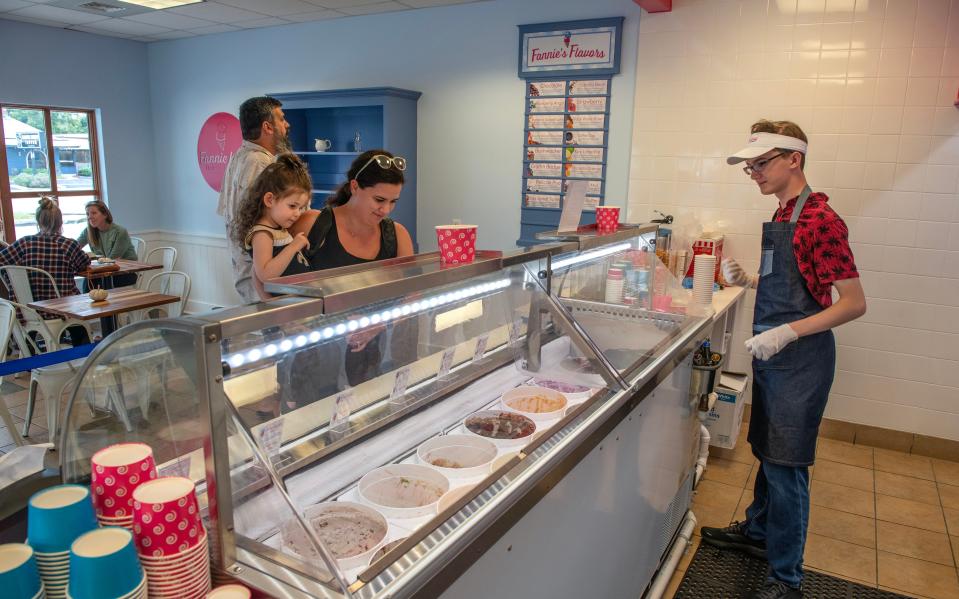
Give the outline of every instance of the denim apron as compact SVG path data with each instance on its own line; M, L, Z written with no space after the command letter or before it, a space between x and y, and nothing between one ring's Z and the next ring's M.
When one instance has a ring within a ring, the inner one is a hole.
M751 416L748 440L757 459L785 466L808 466L814 463L818 430L833 380L835 368L835 345L833 333L829 330L799 338L768 360L753 359L754 378ZM793 242L797 221L811 192L807 185L796 202L790 222L767 222L763 224L762 255L753 322L753 335L813 315L823 309L809 291L796 261Z

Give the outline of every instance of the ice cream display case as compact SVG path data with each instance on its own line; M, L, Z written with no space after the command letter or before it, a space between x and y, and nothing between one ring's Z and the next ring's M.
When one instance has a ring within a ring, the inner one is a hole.
M65 481L89 484L91 455L109 444L136 441L151 445L160 474L187 476L195 482L216 578L231 578L273 597L637 596L645 589L689 505L698 401L689 394L690 356L706 333L707 319L683 314L684 293L674 280L659 280L643 229L591 240L563 240L509 254L478 252L474 263L449 269L431 254L274 280L266 288L299 294L256 305L127 326L105 339L84 363L67 407L62 434L62 468ZM661 296L673 293L668 309Z

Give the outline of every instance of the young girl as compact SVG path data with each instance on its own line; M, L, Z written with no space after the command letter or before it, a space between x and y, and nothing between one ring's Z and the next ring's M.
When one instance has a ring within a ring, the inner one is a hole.
M293 154L282 154L257 177L244 199L233 223L232 234L234 241L252 253L255 287L260 298L265 300L271 297L263 288L263 280L307 272L311 269L301 250L310 246L305 234L290 235L289 229L309 206L312 184L305 165Z

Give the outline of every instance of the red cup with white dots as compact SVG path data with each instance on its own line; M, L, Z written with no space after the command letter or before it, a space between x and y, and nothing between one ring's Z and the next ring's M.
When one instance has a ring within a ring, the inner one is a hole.
M122 443L109 446L95 453L91 459L91 495L97 516L102 525L125 525L132 523L133 511L133 491L142 484L158 477L152 450L149 445L141 443Z
M181 553L197 545L204 536L194 484L190 479L179 477L161 477L138 486L134 493L134 511L133 530L138 552L141 556L163 557Z
M597 206L595 210L596 212L596 219L597 229L599 233L607 233L616 232L619 227L619 207L609 206Z
M477 231L477 225L441 225L436 227L437 241L442 265L446 266L453 265L468 264L474 262Z

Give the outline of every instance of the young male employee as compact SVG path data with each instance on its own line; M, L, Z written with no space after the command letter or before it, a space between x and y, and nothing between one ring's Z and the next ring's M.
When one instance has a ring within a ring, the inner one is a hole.
M727 159L728 164L746 163L744 169L764 195L775 195L780 202L771 222L763 223L760 274L747 274L734 259L723 260L723 275L729 283L757 288L752 334L745 344L753 357L753 398L748 440L759 463L752 504L746 509L746 520L723 528L702 527L702 541L719 547L742 550L769 559L769 573L765 585L752 596L757 599L801 598L802 563L809 513L809 467L814 461L818 430L834 376L836 348L831 329L865 314L866 303L850 247L845 223L828 205L828 196L810 191L803 170L807 149L807 137L795 123L762 121L753 125L747 146ZM832 302L833 287L838 293L838 300Z

